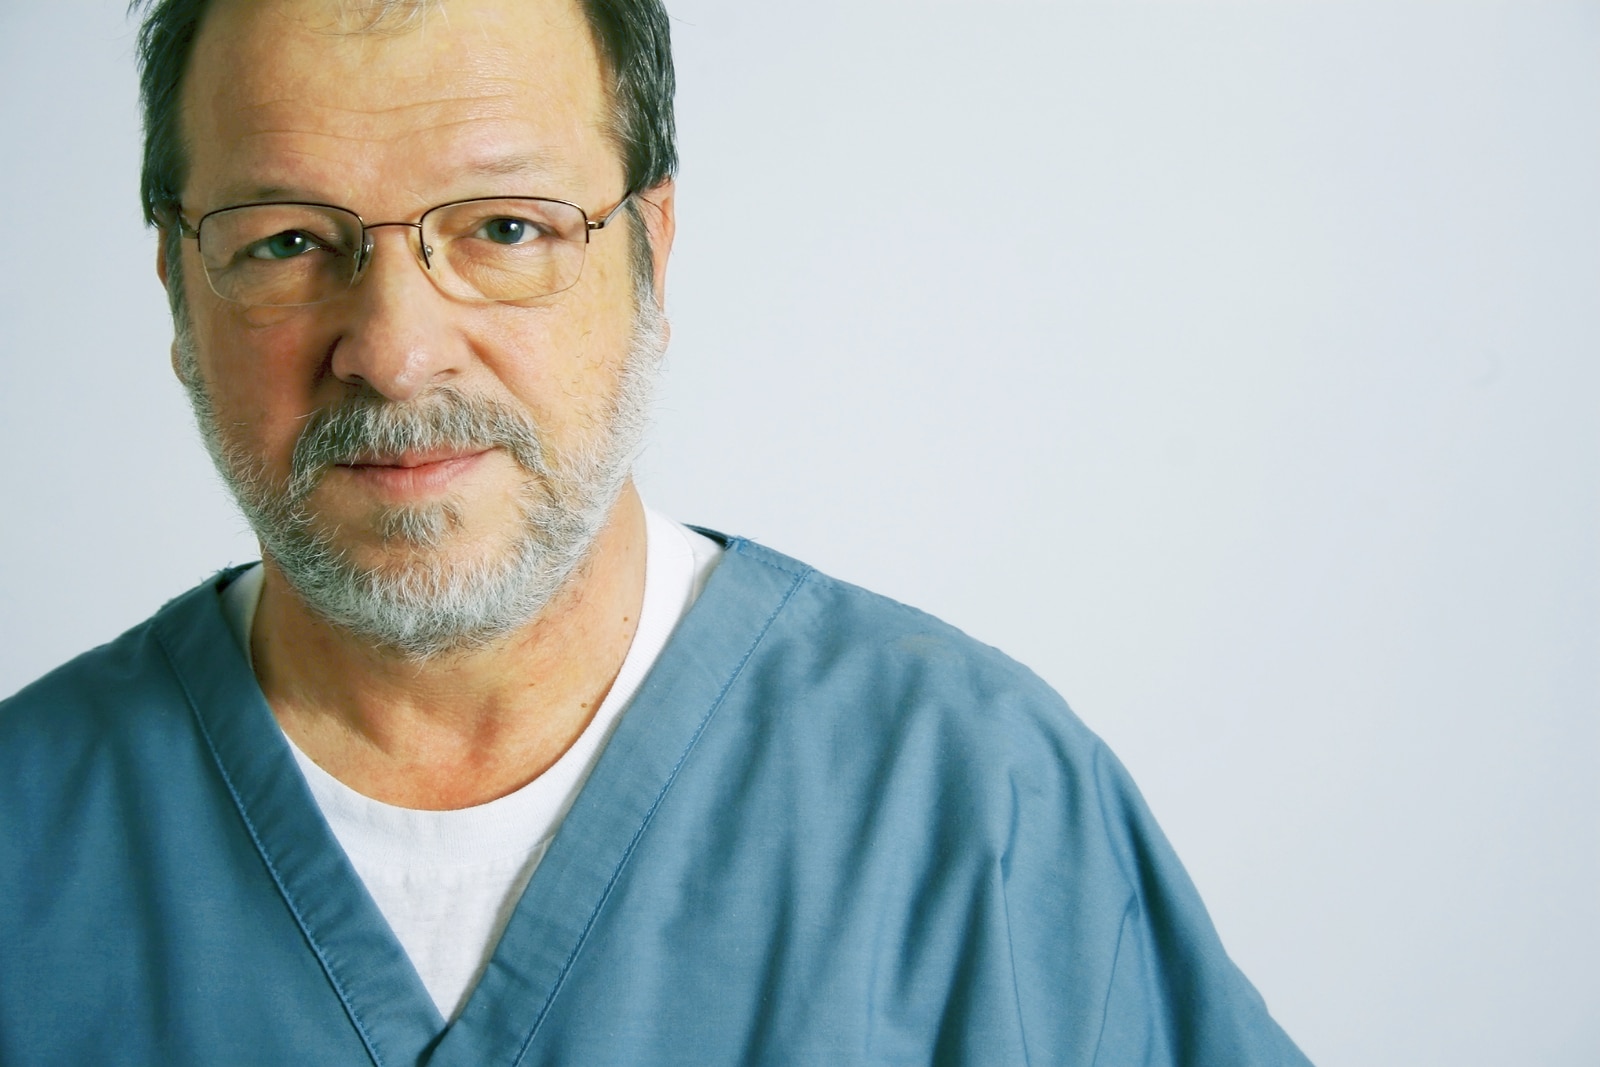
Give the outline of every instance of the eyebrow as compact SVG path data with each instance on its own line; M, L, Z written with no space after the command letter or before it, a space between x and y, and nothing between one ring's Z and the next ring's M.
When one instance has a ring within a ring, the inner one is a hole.
M465 169L471 173L500 177L536 173L568 178L573 172L571 164L548 153L536 152L494 157Z
M251 203L261 201L300 201L308 198L298 190L283 186L240 186L226 187L222 192L221 200L228 203Z

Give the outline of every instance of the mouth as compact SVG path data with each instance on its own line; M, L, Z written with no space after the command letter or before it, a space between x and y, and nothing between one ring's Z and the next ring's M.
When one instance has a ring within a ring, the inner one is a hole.
M478 466L491 449L466 450L453 449L419 452L407 452L389 456L361 456L349 462L336 464L333 469L381 496L392 499L413 499L433 496L449 490L455 482Z

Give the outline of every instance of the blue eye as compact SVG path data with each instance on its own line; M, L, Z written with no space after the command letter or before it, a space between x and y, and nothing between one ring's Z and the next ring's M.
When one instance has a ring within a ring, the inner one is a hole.
M514 245L537 239L543 235L538 226L524 219L502 217L489 220L482 225L479 232L483 237L492 242L503 245Z
M250 248L248 254L251 258L271 260L287 259L302 255L321 246L318 242L302 231L284 231L257 242Z

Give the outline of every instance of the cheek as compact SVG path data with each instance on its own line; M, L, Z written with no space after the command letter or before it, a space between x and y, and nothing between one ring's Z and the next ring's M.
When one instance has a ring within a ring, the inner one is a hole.
M219 432L229 441L264 459L270 470L285 470L306 414L318 406L319 377L315 359L307 355L316 349L305 325L285 319L264 325L248 321L250 313L223 313L219 315L196 314L194 327L199 367L215 408Z
M605 417L630 350L632 334L631 314L626 305L588 300L569 302L560 314L542 315L546 309L515 309L521 314L534 316L527 324L537 323L539 329L506 329L496 346L499 353L494 370L501 383L534 418L549 445L560 450L586 444L605 423Z

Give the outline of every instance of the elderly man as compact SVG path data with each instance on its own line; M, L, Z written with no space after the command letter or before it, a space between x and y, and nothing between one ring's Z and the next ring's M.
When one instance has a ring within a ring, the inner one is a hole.
M147 136L144 193L177 326L172 358L209 448L263 545L260 565L223 572L115 642L65 665L0 708L0 1062L20 1064L621 1064L848 1063L1277 1064L1305 1062L1224 953L1190 884L1116 761L1030 673L925 615L837 582L751 542L681 527L643 508L630 479L653 373L668 338L659 305L674 231L672 77L666 16L655 0L159 0L140 34Z

